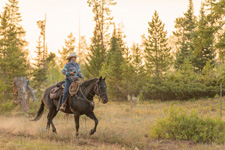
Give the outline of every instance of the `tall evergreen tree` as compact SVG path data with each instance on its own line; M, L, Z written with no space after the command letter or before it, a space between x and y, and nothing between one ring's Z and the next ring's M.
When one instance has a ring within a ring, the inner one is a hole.
M133 78L134 78L133 81L134 81L133 83L134 91L135 95L139 95L141 91L140 91L145 83L144 84L145 80L145 71L143 63L143 58L141 50L138 44L133 43L133 45L131 49L132 53L132 62L131 60L132 67L134 71L132 74Z
M128 47L127 49L126 44L124 41L124 40L126 37L125 33L123 31L124 27L125 26L121 23L118 24L117 32L116 36L117 36L119 46L123 55L124 55L125 51L127 51Z
M47 86L55 84L60 81L64 80L64 76L61 75L61 72L62 68L59 68L59 67L56 62L56 57L55 53L50 52L50 53L47 57L46 62L48 70L46 71L48 71L47 74L47 81L45 85Z
M44 66L45 62L45 60L43 60L43 55L44 51L43 50L43 46L41 45L42 41L41 43L41 37L39 37L38 44L36 48L37 48L37 52L36 50L35 52L37 55L36 59L33 59L37 62L33 65L35 66L33 73L33 86L36 90L37 88L37 97L38 97L42 96L40 95L41 93L41 89L46 81L47 77L47 70Z
M87 42L85 38L85 36L81 36L79 40L79 45L77 49L77 54L79 57L78 61L81 68L84 68L81 66L84 66L86 62L86 58L88 54L87 54L89 50L89 48Z
M8 67L10 64L9 60L7 60L7 48L9 40L9 39L5 37L8 37L9 24L8 19L9 21L9 15L7 11L8 10L4 10L4 11L0 16L1 20L0 33L0 37L3 37L1 38L0 39L0 60L1 74L2 74L0 83L2 83L1 86L1 91L5 91L0 93L0 97L6 96L5 93L10 87L11 86L6 83L9 83L10 80L8 76Z
M85 77L90 78L94 78L99 76L99 73L105 60L106 54L106 49L101 47L100 40L96 39L94 38L96 37L93 37L91 46L90 47L90 52L89 52L87 57L86 60L84 73Z
M152 21L148 23L149 25L148 32L149 34L147 40L146 38L145 47L145 51L144 49L145 55L145 62L148 74L150 75L150 74L157 78L160 78L164 76L165 72L169 69L171 62L170 50L172 49L167 46L167 39L166 37L167 33L164 29L165 24L163 24L159 17L158 12L157 14L156 10L153 16Z
M122 64L122 72L121 77L122 75L122 81L121 81L124 91L124 95L130 95L134 94L134 87L135 89L134 85L135 79L134 75L135 77L134 69L132 65L132 61L131 50L128 48L123 49L122 47L122 51L121 51L123 55L124 60Z
M111 11L110 6L116 5L116 1L115 3L114 0L87 0L87 2L89 5L89 7L92 7L92 11L94 14L95 27L94 34L94 39L95 39L100 42L101 43L99 43L102 49L107 48L107 43L109 43L109 41L110 35L108 31L111 24L111 22L113 19L113 17L109 15L111 15Z
M224 62L225 58L225 31L220 37L219 35L219 40L217 44L216 43L216 48L218 48L219 52L219 57L220 61L224 63L225 61Z
M14 77L25 76L27 75L27 67L28 63L27 59L28 51L24 48L28 45L24 38L25 36L25 32L23 28L20 24L22 20L21 18L21 14L19 13L18 0L9 0L9 2L4 9L4 11L1 16L1 34L0 38L1 44L1 55L1 61L2 75L3 73L2 79L6 86L6 91L2 91L5 96L5 100L7 98L11 98L12 94L13 79Z
M206 18L204 7L204 5L203 2L201 8L200 13L199 22L198 22L196 31L195 32L196 38L194 38L194 43L193 41L194 49L194 53L193 66L196 68L194 69L201 72L205 65L208 60L211 60L211 64L213 64L214 52L214 51L212 48L213 38L213 30L209 29L212 27L210 25L209 27L209 22L207 20L207 16Z
M188 58L191 62L193 59L193 50L194 52L193 40L191 40L195 37L194 32L194 31L196 24L196 18L194 15L194 11L193 4L192 0L189 0L189 7L186 13L184 13L184 17L178 18L176 19L175 24L175 28L178 30L172 33L177 37L177 44L179 45L180 49L177 51L176 56L175 67L178 68L179 68L184 61L184 59Z
M123 76L122 75L123 71L123 67L124 59L122 55L121 49L119 46L118 37L117 39L116 30L115 28L111 39L111 45L104 64L101 71L102 75L106 76L107 78L106 83L107 81L108 91L108 92L110 96L113 100L119 101L123 100L126 95L124 94L125 92L122 85Z
M109 33L108 31L113 17L110 16L111 12L110 8L108 7L115 5L116 3L112 0L87 0L87 2L92 9L92 11L94 14L94 18L95 26L91 43L90 50L88 54L87 60L85 64L85 69L84 74L87 78L91 78L99 76L99 72L102 67L103 64L105 59L109 41Z
M225 15L224 17L225 11L224 9L225 5L225 0L222 0L215 2L215 0L210 0L213 1L209 4L211 4L211 8L212 14L211 12L212 17L216 22L218 26L217 30L221 30L221 32L218 37L218 41L215 46L216 46L217 49L218 47L219 53L219 58L221 62L224 62L225 54L225 33L224 29L225 21Z
M69 39L65 39L65 46L63 46L62 51L58 50L58 52L60 55L60 59L59 64L61 69L63 68L67 60L66 59L70 53L74 52L75 48L75 38L72 33L70 33L67 38Z

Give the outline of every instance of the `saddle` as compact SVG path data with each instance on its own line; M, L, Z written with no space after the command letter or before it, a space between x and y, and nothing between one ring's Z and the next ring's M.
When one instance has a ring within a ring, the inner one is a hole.
M51 88L50 95L50 99L57 99L61 97L63 95L65 86L65 81L62 81L56 84L56 88L55 86L52 90ZM74 80L71 84L69 88L70 97L71 96L76 95L79 89L79 78L78 80Z
M51 88L50 95L50 99L53 99L51 100L59 98L63 93L64 91L64 87L65 81L62 81L56 84L56 88L55 86L52 90Z

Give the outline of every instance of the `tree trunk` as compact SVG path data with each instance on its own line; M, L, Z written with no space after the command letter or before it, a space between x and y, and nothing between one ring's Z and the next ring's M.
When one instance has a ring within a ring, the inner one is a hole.
M21 108L23 112L27 112L29 109L29 104L30 92L29 94L30 90L28 88L28 82L26 77L17 77L15 78L14 79L14 84L13 88L14 94L14 102L15 104L19 104L19 103L21 104Z

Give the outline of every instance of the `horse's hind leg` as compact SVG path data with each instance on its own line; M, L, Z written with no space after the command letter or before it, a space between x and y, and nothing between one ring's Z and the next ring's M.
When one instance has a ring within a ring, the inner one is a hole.
M57 133L56 129L53 123L53 119L56 115L58 112L58 110L57 112L55 108L52 114L51 122L52 128L52 132Z
M90 135L93 135L96 131L97 126L98 124L98 120L95 115L94 112L90 112L90 113L85 114L90 118L95 121L95 127L90 131Z
M49 110L49 112L47 116L47 124L46 129L49 130L50 128L50 123L52 126L53 130L52 131L56 133L56 129L52 121L55 116L56 116L57 112L55 107L51 107Z
M47 116L47 123L46 130L49 130L50 128L50 122L51 124L50 119L50 109Z

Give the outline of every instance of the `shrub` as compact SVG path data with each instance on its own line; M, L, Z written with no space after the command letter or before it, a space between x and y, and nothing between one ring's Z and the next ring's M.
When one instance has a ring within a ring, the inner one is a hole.
M187 112L180 108L174 109L176 108L172 107L171 108L168 114L165 118L158 120L155 125L150 132L150 136L154 137L155 138L165 138L181 140L191 140L195 142L214 142L221 143L225 141L225 124L220 118L214 119L208 117L204 118L200 118L197 114L196 112L192 111L191 114L187 114Z
M9 112L15 108L16 106L12 100L10 101L5 101L5 102L0 104L0 112L3 112L1 113L5 112Z

